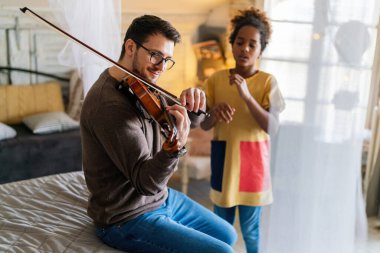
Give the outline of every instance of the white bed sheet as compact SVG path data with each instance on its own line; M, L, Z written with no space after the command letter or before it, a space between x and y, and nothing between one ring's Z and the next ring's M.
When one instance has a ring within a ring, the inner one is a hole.
M121 252L105 245L95 236L95 228L91 220L86 214L88 192L84 178L83 172L68 173L39 178L0 185L0 252L73 252L77 253L84 252Z

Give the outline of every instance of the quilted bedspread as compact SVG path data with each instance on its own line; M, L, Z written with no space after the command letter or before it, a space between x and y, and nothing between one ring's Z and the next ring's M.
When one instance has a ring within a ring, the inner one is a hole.
M95 228L91 219L86 215L87 199L89 194L82 171L69 173L50 176L0 185L0 252L73 252L77 253L84 252L120 252L105 245L95 236Z

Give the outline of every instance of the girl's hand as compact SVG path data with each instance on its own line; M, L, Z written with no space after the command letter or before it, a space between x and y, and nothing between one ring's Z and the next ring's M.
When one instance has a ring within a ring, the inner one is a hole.
M235 111L235 108L231 107L229 104L222 102L223 103L216 104L211 111L211 115L213 115L216 119L218 121L223 121L227 123L230 123L233 119L233 115Z
M229 77L231 86L232 85L236 85L239 93L240 97L245 101L249 100L252 96L249 91L246 81L242 76L233 72L232 71Z

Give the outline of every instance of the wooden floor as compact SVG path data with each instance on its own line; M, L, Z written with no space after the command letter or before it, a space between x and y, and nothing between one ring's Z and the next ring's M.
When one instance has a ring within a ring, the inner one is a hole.
M212 204L209 198L209 180L196 180L190 179L189 183L188 192L188 196L199 203L208 208L212 210ZM368 241L365 245L358 249L357 249L356 253L380 253L380 219L375 218L368 219L369 228ZM239 224L235 224L235 227L238 232L239 237L238 241L234 247L235 253L245 253L245 247L242 238L240 230ZM180 191L181 187L180 177L175 175L169 182L169 186L179 191Z

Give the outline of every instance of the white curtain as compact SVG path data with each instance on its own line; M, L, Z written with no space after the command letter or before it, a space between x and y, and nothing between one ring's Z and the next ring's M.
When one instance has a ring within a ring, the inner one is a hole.
M365 182L366 198L366 212L369 217L374 216L378 216L380 219L380 156L379 152L380 142L380 100L378 105L374 107L372 121L371 130L371 139L370 143L366 169L366 178Z
M103 54L116 61L118 60L119 55L122 43L121 38L121 0L49 0L49 5L52 9L58 21L58 26L70 34ZM76 68L83 82L84 90L85 95L96 79L105 68L109 67L109 63L85 49L70 41L68 41L66 45L59 55L59 59L62 64Z
M365 181L364 188L366 195L366 211L368 216L380 216L380 96L379 92L380 88L380 33L377 34L376 53L373 67L372 84L370 93L371 95L368 105L369 106L367 114L367 125L371 130L371 137L368 148L368 154L365 175Z
M373 0L267 0L265 9L272 20L274 33L272 40L263 56L261 68L275 75L286 101L287 106L281 117L280 129L277 135L272 135L272 162L271 167L274 198L274 203L264 209L262 221L262 252L269 253L352 253L365 242L367 227L362 190L361 169L363 137L365 136L365 119L368 100L376 35L376 27L379 17L379 1Z

